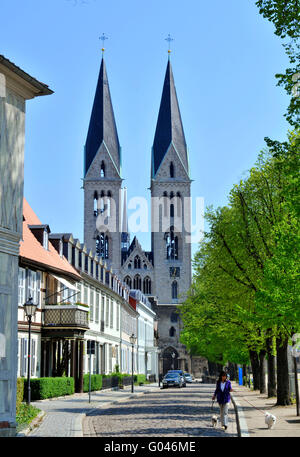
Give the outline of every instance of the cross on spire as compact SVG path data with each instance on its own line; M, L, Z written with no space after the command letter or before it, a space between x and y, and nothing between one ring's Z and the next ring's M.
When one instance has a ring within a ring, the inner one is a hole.
M172 35L168 34L168 37L164 39L168 42L168 53L170 57L171 49L170 49L171 47L171 42L175 40L170 36Z
M105 40L109 39L108 38L105 34L106 33L102 33L101 37L98 38L102 41L102 54L103 54L105 50L104 45Z

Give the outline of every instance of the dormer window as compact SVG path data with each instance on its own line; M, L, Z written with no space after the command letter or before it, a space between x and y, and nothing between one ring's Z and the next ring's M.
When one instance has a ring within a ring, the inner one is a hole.
M59 253L60 257L63 257L63 245L62 240L59 240Z
M48 232L47 230L44 230L43 235L43 245L44 249L48 250L49 243Z

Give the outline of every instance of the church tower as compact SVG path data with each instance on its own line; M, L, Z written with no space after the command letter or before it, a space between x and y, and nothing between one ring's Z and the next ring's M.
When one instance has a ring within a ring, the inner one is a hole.
M120 205L121 185L122 181L121 174L121 152L111 98L105 62L103 56L101 64L84 151L84 177L83 181L84 195L84 241L87 247L94 252L116 272L120 270L121 260Z
M155 291L157 302L159 345L162 351L161 359L163 363L160 372L165 373L168 369L175 368L186 370L190 370L190 362L184 346L178 341L182 323L176 311L178 304L185 300L185 295L191 284L191 260L190 227L191 222L190 199L191 180L189 174L188 153L170 59L167 66L154 140L152 151L151 166L151 198L152 204L151 213L152 250L154 263Z

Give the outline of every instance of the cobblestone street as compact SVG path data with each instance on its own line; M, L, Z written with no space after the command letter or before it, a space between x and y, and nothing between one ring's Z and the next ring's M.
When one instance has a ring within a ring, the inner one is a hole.
M219 415L218 405L214 406L214 413L211 409L211 399L215 386L208 384L195 384L180 389L176 388L161 389L139 397L123 401L117 404L91 412L83 420L83 435L98 437L131 437L135 436L156 437L182 437L213 436L218 437L231 436L237 436L237 431L234 408L231 402L229 410L229 422L227 431L221 430L220 423L216 429L211 426L211 417L213 413Z

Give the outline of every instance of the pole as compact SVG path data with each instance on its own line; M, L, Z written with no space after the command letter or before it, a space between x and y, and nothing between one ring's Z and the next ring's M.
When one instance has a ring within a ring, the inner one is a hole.
M157 355L158 367L158 371L157 369L158 375L158 387L160 387L160 353L158 353Z
M30 405L31 399L31 394L30 379L31 361L30 359L31 357L31 316L28 317L29 329L28 354L28 368L27 379L28 393L27 404Z
M132 378L131 391L133 394L134 390L134 377L133 379L134 374L133 373L134 373L133 368L133 363L134 359L133 354L134 345L132 344Z
M89 404L91 401L91 368L92 364L91 360L92 362L91 356L91 352L90 350L89 361Z

